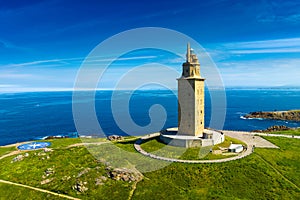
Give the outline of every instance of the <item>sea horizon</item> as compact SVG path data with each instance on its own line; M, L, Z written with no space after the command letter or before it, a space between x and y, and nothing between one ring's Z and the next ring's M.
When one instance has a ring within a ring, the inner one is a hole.
M0 95L0 135L1 138L0 145L4 145L19 142L38 139L48 136L67 135L71 133L77 132L73 119L72 110L72 91L45 91L41 92L1 93ZM243 119L243 116L250 112L259 111L291 110L300 108L300 95L297 89L248 89L225 89L227 102L226 113L226 118L223 129L230 130L249 131L265 129L273 125L285 125L291 127L299 127L300 123L298 122L275 120ZM103 130L103 133L93 133L94 130L90 130L86 133L79 135L86 135L103 136L115 134L124 136L129 135L144 135L150 133L146 131L143 133L133 132L128 134L121 130L116 123L111 110L111 94L116 92L118 98L123 99L124 95L133 92L130 101L130 113L134 122L140 126L145 126L150 122L149 113L149 108L155 104L161 104L165 109L167 114L167 118L163 128L177 127L177 90L160 90L139 90L135 91L125 90L111 91L113 90L97 90L95 93L95 103L98 120ZM206 90L205 97L205 127L210 127L211 108L209 91ZM87 98L85 102L90 102L94 100Z
M126 89L118 88L117 89L113 88L106 88L86 89L65 88L37 88L33 89L29 88L27 91L26 87L24 90L13 90L1 91L0 89L0 94L13 93L23 93L44 92L69 92L80 91L84 92L99 91L134 91L134 89L130 88ZM208 89L210 90L300 90L300 86L229 86L225 87L212 87ZM177 88L165 89L167 88L140 88L137 90L148 91L160 90L164 91L166 90L177 91ZM205 90L208 90L207 86L206 88L205 86Z

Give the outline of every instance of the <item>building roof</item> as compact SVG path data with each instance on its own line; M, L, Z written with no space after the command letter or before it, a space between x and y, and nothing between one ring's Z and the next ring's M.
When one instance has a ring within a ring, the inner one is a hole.
M228 149L236 149L242 147L244 147L240 144L231 144Z

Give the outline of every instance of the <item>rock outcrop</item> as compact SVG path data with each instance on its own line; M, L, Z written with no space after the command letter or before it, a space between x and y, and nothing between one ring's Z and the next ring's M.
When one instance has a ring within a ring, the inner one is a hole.
M19 155L15 157L14 157L11 162L12 163L21 161L25 158L24 157L23 155Z
M252 112L248 114L245 116L244 117L249 119L254 118L261 118L265 119L280 120L296 121L300 121L300 110L291 110L289 111L280 111L262 112L263 111L257 112Z
M44 173L45 176L47 176L51 175L55 173L55 170L52 168L47 168Z
M52 179L48 179L42 180L40 184L42 185L47 184L54 180L54 178L50 178Z
M116 180L120 180L128 182L132 182L139 181L143 178L143 175L137 170L133 170L125 168L115 168L115 169L108 171L108 175L111 179Z
M269 127L265 130L255 130L251 132L262 132L260 133L271 132L280 131L291 130L292 128L282 125L276 125Z
M104 176L100 176L100 177L95 179L95 185L104 185L104 183L107 179L108 178Z
M89 189L84 185L87 185L87 182L77 181L75 185L71 188L74 188L72 189L80 193L83 193Z
M111 135L106 138L111 141L116 141L123 140L123 137L118 135Z
M89 168L85 168L84 170L78 173L77 178L81 177L83 175L88 173L91 169Z

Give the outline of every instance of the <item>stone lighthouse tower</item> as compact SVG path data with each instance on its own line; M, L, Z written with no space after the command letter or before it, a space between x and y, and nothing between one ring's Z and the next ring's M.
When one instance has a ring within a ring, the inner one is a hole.
M220 131L209 129L204 129L204 83L205 79L201 77L200 72L200 65L197 57L193 50L191 49L188 43L187 48L186 60L182 66L182 73L181 77L177 79L178 81L178 127L170 128L160 131L160 139L163 143L174 146L178 146L188 148L193 147L197 147L212 146L224 142L224 134Z
M205 79L201 77L200 72L200 64L196 55L190 47L190 43L187 46L186 62L182 66L182 76L178 79L178 135L183 135L192 136L203 137L204 125L204 81Z

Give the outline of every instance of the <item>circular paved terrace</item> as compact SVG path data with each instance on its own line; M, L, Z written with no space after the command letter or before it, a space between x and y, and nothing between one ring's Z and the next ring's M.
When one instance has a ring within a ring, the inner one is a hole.
M152 158L171 162L192 163L194 164L199 163L215 163L226 162L235 160L243 158L249 155L253 152L253 148L255 147L264 148L278 148L278 147L266 140L258 136L254 136L254 134L249 132L231 131L222 131L225 135L234 138L238 139L244 142L247 146L246 150L236 156L228 158L211 160L186 160L170 158L155 155L148 152L147 152L141 148L141 144L146 140L156 137L160 135L160 133L155 133L144 136L135 142L134 147L138 152L144 155Z
M20 150L34 150L38 149L45 148L51 145L51 143L49 142L30 142L32 143L27 143L19 145L17 148Z

